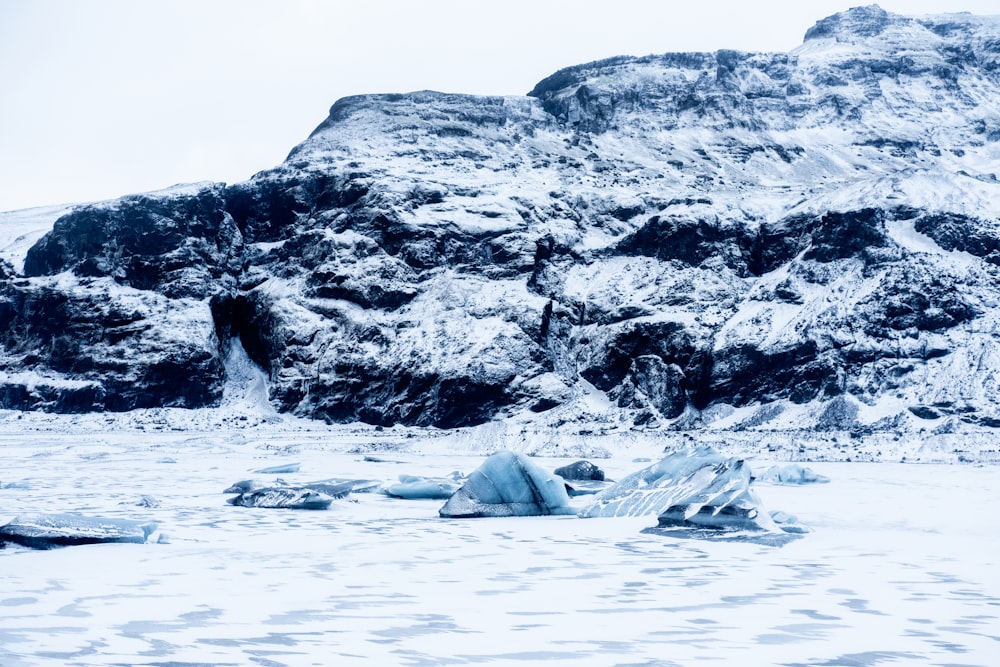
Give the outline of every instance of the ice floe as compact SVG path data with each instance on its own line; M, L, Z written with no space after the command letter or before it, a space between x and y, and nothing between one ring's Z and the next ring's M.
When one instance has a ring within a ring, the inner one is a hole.
M827 483L831 480L823 475L816 473L810 468L794 463L778 465L772 466L756 477L755 481L786 485L798 485L818 483Z
M68 513L61 514L30 514L20 515L0 527L0 547L5 543L12 543L35 549L50 549L56 547L105 543L146 543L155 533L157 524L114 518L100 518Z

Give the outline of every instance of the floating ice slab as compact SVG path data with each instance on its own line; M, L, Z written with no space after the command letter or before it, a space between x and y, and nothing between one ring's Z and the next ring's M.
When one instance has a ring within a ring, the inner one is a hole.
M259 489L240 494L232 498L228 502L233 505L245 507L295 509L312 510L320 510L327 509L333 501L333 497L309 487L272 487Z
M289 463L255 470L254 472L260 474L280 474L295 473L299 472L301 465L300 463Z
M809 468L793 463L772 466L756 477L756 481L787 485L798 485L818 483L827 483L831 480L825 476L816 473Z
M400 475L398 483L388 485L384 490L387 495L398 498L409 499L435 499L440 500L450 498L461 486L460 482L451 478L433 478L405 475Z
M74 514L32 514L18 516L11 521L0 527L0 545L9 542L36 549L50 549L55 547L104 543L144 543L156 531L156 524L122 519L88 517Z
M567 492L570 497L574 497L586 495L595 495L612 486L613 482L593 480L573 480L565 482Z
M320 490L336 497L340 497L340 493L337 489L346 489L351 493L374 493L382 489L383 483L377 480L365 479L333 478L306 483L303 486Z
M439 511L441 517L454 518L527 516L563 514L573 514L563 479L542 469L523 455L504 451L490 456L451 497Z

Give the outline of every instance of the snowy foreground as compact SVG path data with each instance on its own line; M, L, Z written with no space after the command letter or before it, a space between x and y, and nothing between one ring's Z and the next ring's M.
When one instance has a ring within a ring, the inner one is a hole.
M280 475L291 483L339 476L394 481L402 474L445 476L456 470L468 474L483 461L488 445L473 441L457 456L454 438L412 437L392 429L292 430L292 423L263 425L259 429L156 432L38 430L4 412L0 440L0 523L21 512L68 512L157 522L165 543L92 545L38 552L10 546L0 551L0 664L9 667L36 665L432 665L461 664L690 665L698 663L757 665L996 665L1000 650L1000 518L995 466L881 463L810 463L831 482L804 486L756 485L766 508L793 513L814 531L779 548L750 543L684 539L641 532L656 518L579 519L573 516L451 520L438 518L441 501L406 501L379 494L354 494L321 512L232 507L221 490L261 468L300 462L299 473ZM661 457L662 447L653 438L611 451L589 452L610 478L619 479ZM569 460L537 455L533 460L549 471ZM750 461L763 472L769 461Z

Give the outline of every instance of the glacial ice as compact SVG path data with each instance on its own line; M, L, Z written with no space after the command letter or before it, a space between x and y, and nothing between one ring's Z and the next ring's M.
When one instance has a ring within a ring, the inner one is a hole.
M352 492L364 492L372 482L368 480L354 480L332 479L296 485L296 489L309 489L329 496L334 499L343 497ZM245 494L261 490L271 489L292 488L288 483L279 478L270 483L254 479L243 480L236 482L222 492L226 493ZM357 491L356 488L362 488L362 491Z
M524 455L503 451L491 456L471 474L463 486L455 492L439 511L441 517L452 518L529 516L573 514L575 510L570 507L564 481L559 477L542 469Z
M772 466L756 477L756 481L787 485L798 485L818 483L827 483L831 480L823 475L818 474L809 468L795 463Z
M658 515L658 527L688 526L718 529L779 531L779 529L763 509L761 501L750 487L751 481L749 468L742 460L724 457L708 446L680 449L650 466L628 476L598 495L592 504L580 512L581 517L602 517Z
M231 504L244 507L319 510L327 509L333 501L333 497L309 487L270 487L249 491L235 496L227 501Z
M50 549L55 547L105 543L144 543L156 532L156 524L123 519L90 517L76 514L65 513L63 514L36 514L20 515L4 525L0 527L0 546L8 542L36 549Z
M711 482L717 475L716 468L728 460L706 445L682 449L645 468L627 476L598 495L592 504L580 512L581 517L639 516L656 514Z
M253 472L260 474L286 474L299 472L301 465L300 463L288 463L256 470Z
M777 526L783 531L787 533L799 534L811 532L811 529L799 521L798 517L779 510L770 512L770 516Z
M567 492L570 497L574 497L586 495L595 495L610 487L614 483L609 481L587 480L573 480L565 482Z
M434 478L406 475L399 475L399 482L387 486L384 490L385 494L393 497L407 499L435 499L440 500L449 498L462 486L455 478Z

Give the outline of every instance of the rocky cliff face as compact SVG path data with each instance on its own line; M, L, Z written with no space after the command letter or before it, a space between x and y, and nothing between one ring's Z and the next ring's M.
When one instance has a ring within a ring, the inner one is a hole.
M334 104L327 119L277 167L238 185L204 184L79 208L63 216L25 254L9 246L0 270L0 407L67 411L213 405L225 381L221 355L235 335L270 376L272 402L278 410L330 420L454 427L514 416L556 423L570 419L682 428L952 429L1000 425L1000 224L1000 20L961 15L906 19L872 6L829 17L813 26L801 47L788 54L689 53L617 58L562 70L539 83L526 97L487 98L426 92L346 98Z

